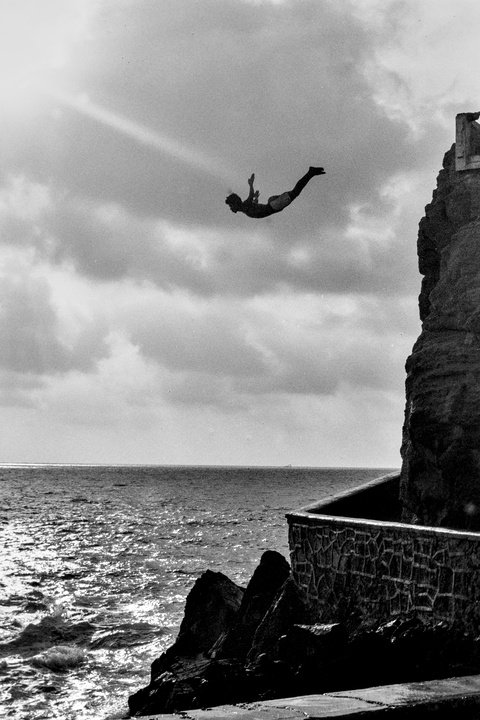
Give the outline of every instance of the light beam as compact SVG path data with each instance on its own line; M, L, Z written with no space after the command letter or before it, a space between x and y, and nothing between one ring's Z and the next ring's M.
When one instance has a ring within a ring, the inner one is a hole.
M85 95L73 96L49 89L48 94L52 96L63 105L68 107L111 128L143 145L150 147L162 153L166 154L203 171L229 184L239 183L239 179L235 172L223 165L221 161L178 141L118 114L111 111L93 102Z

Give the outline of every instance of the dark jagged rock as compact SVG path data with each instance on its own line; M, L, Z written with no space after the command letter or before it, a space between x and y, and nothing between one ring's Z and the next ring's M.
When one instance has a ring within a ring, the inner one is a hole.
M248 663L254 663L260 654L268 653L278 655L278 640L290 629L293 620L298 623L307 623L311 621L311 613L293 579L290 575L277 594L268 610L259 624L252 640L252 644L247 657Z
M244 661L251 647L256 630L266 614L280 589L290 575L290 566L282 555L274 551L265 551L247 587L238 613L231 628L224 637L212 651L212 656L216 658L234 657Z
M298 669L301 665L309 661L314 662L317 667L325 667L332 662L334 656L344 651L347 636L344 626L339 623L315 624L310 625L300 624L295 624L280 638L279 645L280 655Z
M274 551L265 551L245 591L220 573L206 572L197 581L187 597L185 613L176 642L159 658L152 663L150 684L130 697L129 704L131 714L167 713L184 709L254 699L256 684L255 673L247 673L244 662L259 624L269 609L276 595L290 573L289 565L283 556Z
M237 585L226 576L220 573L207 570L195 583L186 600L185 612L175 644L164 654L165 662L169 662L171 657L194 657L207 653L217 640L230 628L240 609L245 590ZM155 666L160 670L162 665Z
M187 599L185 615L176 643L152 664L152 682L129 698L130 713L135 716L177 712L196 708L394 683L446 677L456 674L478 673L480 669L480 641L465 635L461 629L412 617L401 618L385 623L313 624L290 575L281 583L289 564L276 553L269 553L262 560L245 592L221 574L206 572L196 583ZM233 645L233 638L240 638L241 627L246 627L250 645L243 641L240 653ZM219 647L225 654L227 646L233 648L230 656L218 656Z
M215 641L229 629L238 612L245 591L223 574L207 570L195 583L186 600L184 617L175 643L164 653L152 663L150 685L140 690L129 698L130 713L168 712L201 705L211 684L208 678L211 661L206 654Z
M315 692L323 692L324 688L332 689L342 685L343 665L346 650L347 636L345 628L337 623L332 624L294 624L289 627L286 633L279 638L276 648L276 654L278 661L287 665L292 677L291 688L294 694L301 694Z
M207 570L198 579L188 595L185 605L185 612L176 641L171 647L152 663L150 684L130 697L128 702L131 714L142 714L168 712L193 707L201 707L212 696L212 662L207 656L207 652L215 642L231 625L240 607L245 590L224 575ZM222 687L227 696L233 691L231 686L240 670L232 665L228 668L218 668L217 673L224 676Z
M153 714L179 712L183 710L241 701L250 697L246 688L247 678L242 664L231 660L213 661L207 658L199 659L180 660L172 663L169 670L163 670L147 687L143 688L129 698L129 707L131 715L139 716Z

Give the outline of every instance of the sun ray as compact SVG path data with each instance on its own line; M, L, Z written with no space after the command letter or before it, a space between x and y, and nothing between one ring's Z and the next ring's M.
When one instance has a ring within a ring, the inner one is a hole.
M48 94L60 103L128 137L141 144L152 148L199 169L229 184L239 183L238 175L231 169L222 164L220 160L212 157L186 144L158 132L94 103L85 95L72 96L49 88Z
M98 0L41 0L0 0L0 96L2 100L2 115L0 119L5 137L17 132L18 120L34 122L50 109L48 103L52 100L118 132L134 141L178 160L219 179L230 187L240 182L237 173L222 160L191 145L152 129L90 100L87 94L66 90L72 87L72 76L79 73L79 55L76 49L80 42L88 40L88 30L99 9Z

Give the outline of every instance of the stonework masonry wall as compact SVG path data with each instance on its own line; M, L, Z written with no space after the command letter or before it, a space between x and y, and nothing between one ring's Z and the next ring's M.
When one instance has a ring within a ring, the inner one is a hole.
M341 621L355 613L361 619L384 620L409 613L438 620L457 621L468 631L476 633L480 630L480 534L351 518L341 518L300 511L288 515L290 551L293 575L319 622Z

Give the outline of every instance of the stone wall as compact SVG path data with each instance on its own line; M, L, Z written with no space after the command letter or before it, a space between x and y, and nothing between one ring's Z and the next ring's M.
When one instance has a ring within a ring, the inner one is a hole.
M336 517L322 514L320 505L312 511L301 511L287 515L292 569L295 580L319 622L339 621L354 616L363 619L387 620L401 614L412 613L437 620L458 621L468 630L478 634L480 627L480 534L354 518Z

